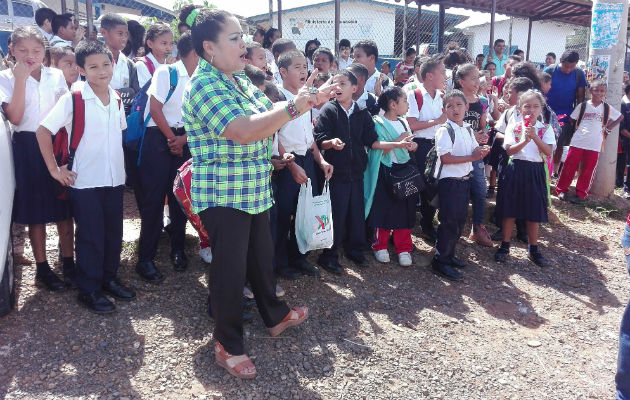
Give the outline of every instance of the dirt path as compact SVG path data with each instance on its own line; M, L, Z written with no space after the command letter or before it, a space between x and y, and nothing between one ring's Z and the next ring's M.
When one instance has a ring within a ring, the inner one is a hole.
M196 256L197 242L191 232L187 245L192 264L186 273L175 273L168 265L168 239L163 239L158 258L168 279L158 288L139 281L133 271L138 222L131 195L126 194L125 246L120 276L137 288L138 300L129 304L118 302L118 314L103 317L90 314L77 304L74 291L55 296L34 287L34 266L18 267L19 309L0 321L0 398L12 399L190 399L286 399L538 399L542 398L601 399L614 397L618 327L629 293L629 283L619 243L629 203L619 200L617 204L598 209L556 204L561 224L543 227L541 244L553 267L542 270L526 260L526 245L515 244L511 261L503 266L491 261L493 253L461 239L457 256L470 260L463 283L451 284L436 277L426 268L412 267L405 270L394 263L377 265L372 256L372 268L358 271L342 258L348 273L340 278L323 272L322 279L306 278L293 282L282 281L288 303L309 305L311 320L280 338L270 338L259 318L246 327L246 343L260 374L253 382L238 381L214 365L211 341L212 323L205 314L207 292L202 261ZM49 259L56 259L54 228L50 228ZM417 248L427 250L431 247L414 237Z

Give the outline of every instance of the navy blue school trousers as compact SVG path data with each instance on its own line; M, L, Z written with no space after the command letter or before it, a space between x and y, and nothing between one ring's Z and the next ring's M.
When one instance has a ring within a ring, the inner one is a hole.
M438 180L440 209L438 215L439 226L437 231L436 250L435 258L438 263L445 265L450 265L452 259L455 255L455 247L462 233L467 217L471 183L469 174L467 178L445 178Z
M357 258L363 257L363 252L367 245L366 234L363 189L363 180L348 182L336 182L332 179L329 186L330 191L333 225L334 245L329 249L324 249L319 258L320 262L335 261L338 259L338 250L342 243L345 243L345 250L346 256Z
M276 233L275 248L276 272L290 267L298 261L306 258L306 254L301 254L298 250L295 234L295 220L291 218L294 217L296 212L299 192L301 185L296 182L288 168L285 168L277 172L277 190L275 194L276 204ZM293 162L303 168L308 178L310 178L313 190L313 194L315 197L318 186L315 168L315 163L312 150L310 150L303 156L294 154L295 158Z
M115 279L120 262L120 256L122 249L123 225L123 195L124 185L114 187L102 187L82 189L69 188L69 197L76 227L75 234L75 246L77 273L76 283L80 291L85 294L100 290L103 284Z
M433 220L435 216L436 209L430 205L432 199L427 197L425 192L420 192L420 225L423 231L428 232L432 232L434 229L433 224ZM422 138L414 138L413 140L417 143L418 147L415 152L416 162L420 172L422 173L425 171L426 163L426 158L429 152L435 145L434 140Z
M144 262L153 261L156 254L157 248L163 225L164 199L168 196L169 217L171 222L168 230L171 244L171 252L183 251L185 246L185 230L187 218L173 193L173 184L178 168L191 157L188 146L184 145L183 156L176 156L171 154L165 137L157 127L151 127L146 130L142 151L141 163L137 170L136 184L134 189L141 219L141 227L138 250L138 262ZM185 134L184 128L172 130L178 136Z

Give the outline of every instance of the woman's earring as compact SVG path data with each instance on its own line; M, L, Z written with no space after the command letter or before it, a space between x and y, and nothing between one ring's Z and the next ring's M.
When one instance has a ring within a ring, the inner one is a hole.
M214 55L211 56L210 64L212 64L214 59Z

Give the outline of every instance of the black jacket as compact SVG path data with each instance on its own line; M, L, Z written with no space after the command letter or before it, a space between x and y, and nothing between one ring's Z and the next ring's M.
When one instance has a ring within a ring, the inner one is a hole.
M324 151L324 159L334 166L333 181L340 182L350 182L362 180L368 161L366 147L371 148L372 144L378 140L371 114L367 109L362 110L355 102L354 108L349 120L345 111L335 98L323 106L317 120L314 131L315 140L320 148L323 141L338 138L345 142L345 147L340 151L332 149Z

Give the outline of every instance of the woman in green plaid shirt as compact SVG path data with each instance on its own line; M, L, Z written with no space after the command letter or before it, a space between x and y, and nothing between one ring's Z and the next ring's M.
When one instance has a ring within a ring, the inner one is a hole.
M194 211L198 213L211 239L213 257L209 273L209 290L215 324L215 358L217 363L233 375L242 378L253 378L256 374L255 367L244 352L242 318L242 291L246 281L250 282L261 315L272 336L280 335L286 328L302 323L309 315L306 307L290 308L275 296L275 279L272 266L273 246L269 224L269 210L273 201L270 187L272 140L273 134L290 120L309 110L315 104L322 103L334 94L336 88L326 85L318 90L311 87L315 72L293 101L272 104L242 73L246 51L239 22L232 14L222 10L201 8L193 11L186 21L191 27L193 44L201 59L184 95L184 121L193 162L191 194Z

